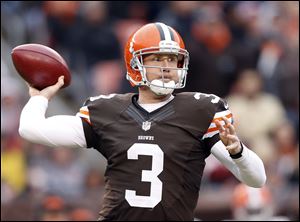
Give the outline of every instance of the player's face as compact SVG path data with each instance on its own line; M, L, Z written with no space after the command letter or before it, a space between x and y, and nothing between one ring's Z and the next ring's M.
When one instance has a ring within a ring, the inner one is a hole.
M176 83L178 83L179 79L176 68L177 68L178 62L178 56L173 54L152 54L147 56L146 56L143 61L144 65L145 65L147 78L149 82L150 82L155 79L159 79L164 82L166 83L172 80Z

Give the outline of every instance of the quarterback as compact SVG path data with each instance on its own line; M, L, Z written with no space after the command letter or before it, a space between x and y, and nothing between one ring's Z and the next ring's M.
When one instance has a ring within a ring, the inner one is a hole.
M57 83L40 91L29 86L29 93L31 97L23 109L20 118L19 132L22 137L30 141L51 146L60 146L76 148L93 148L99 151L107 160L107 165L105 173L105 191L102 209L99 214L99 220L193 220L193 214L197 201L206 158L211 154L215 157L231 171L238 180L251 187L261 187L265 184L266 176L262 160L239 140L233 125L233 116L226 102L216 95L197 92L173 93L174 89L179 89L185 87L189 60L189 54L180 35L173 28L162 23L151 23L143 26L130 36L124 50L124 55L127 72L127 78L132 86L137 86L139 93L101 95L88 98L75 116L59 115L45 118L48 102L57 92L63 84L64 80L61 76Z

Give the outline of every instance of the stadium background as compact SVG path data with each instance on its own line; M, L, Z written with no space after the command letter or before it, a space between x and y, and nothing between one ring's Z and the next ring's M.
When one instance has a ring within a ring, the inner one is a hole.
M1 220L95 220L100 207L103 189L103 173L105 169L105 161L101 155L92 150L53 149L25 141L18 135L18 123L21 110L28 100L28 89L23 81L17 74L11 62L10 53L13 47L27 43L40 43L54 48L65 58L72 72L72 83L68 88L61 90L49 105L47 116L58 114L75 114L87 97L100 94L134 92L125 78L125 70L123 60L123 47L129 34L145 23L160 21L174 27L181 35L191 56L189 72L185 91L197 91L216 94L227 99L235 117L235 123L241 138L264 160L268 179L266 185L271 192L274 215L282 215L294 220L299 220L299 30L299 1L202 1L198 2L180 1L121 1L107 2L77 1L47 1L41 2L1 1ZM202 220L210 220L233 219L232 209L233 191L238 182L231 174L214 159L209 157L203 180L195 216Z

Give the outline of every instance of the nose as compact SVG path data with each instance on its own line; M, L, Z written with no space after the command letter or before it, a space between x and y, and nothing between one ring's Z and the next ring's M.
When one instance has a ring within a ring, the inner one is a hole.
M168 62L169 58L167 57L165 57L163 58L162 59L163 64L166 68L168 66L169 60Z
M162 71L165 72L169 73L170 71L170 69L166 69L165 67L169 67L169 63L168 58L164 58L162 61Z
M162 74L161 78L166 79L173 79L174 77L172 73L171 74L170 69L165 69L164 67L160 68L162 69Z

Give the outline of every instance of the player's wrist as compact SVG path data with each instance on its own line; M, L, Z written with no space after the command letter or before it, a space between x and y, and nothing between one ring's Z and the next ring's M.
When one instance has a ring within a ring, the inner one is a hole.
M34 95L36 96L31 96L29 101L31 101L31 103L38 104L44 104L42 105L47 106L49 101L45 96L41 95Z
M237 151L233 153L229 152L231 158L233 159L237 159L241 157L242 157L243 149L244 149L241 141L238 143L240 144L240 148L239 151Z

